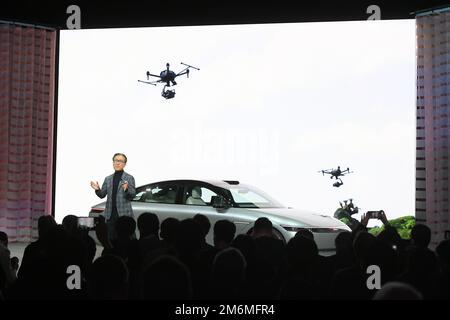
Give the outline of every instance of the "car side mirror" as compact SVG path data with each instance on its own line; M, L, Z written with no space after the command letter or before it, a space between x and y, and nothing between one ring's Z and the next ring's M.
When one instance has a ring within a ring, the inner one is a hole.
M212 207L220 209L225 209L230 207L230 205L228 201L222 196L213 196L212 195L211 200Z

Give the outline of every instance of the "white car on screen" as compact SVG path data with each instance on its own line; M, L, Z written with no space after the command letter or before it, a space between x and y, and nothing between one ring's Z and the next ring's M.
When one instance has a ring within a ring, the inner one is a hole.
M172 180L157 182L138 187L136 191L136 195L132 202L133 213L136 220L143 212L151 212L158 215L160 222L169 217L173 217L181 220L192 217L197 214L202 214L208 217L212 226L219 220L228 219L236 225L236 235L251 233L256 220L261 217L267 217L273 223L274 236L286 242L292 238L299 229L306 228L313 232L316 243L321 254L328 254L335 251L334 239L341 232L351 232L350 228L342 222L330 216L291 208L286 207L262 191L252 186L235 181L226 180L222 181L198 180ZM105 209L106 201L92 207L90 213L91 218L101 215ZM206 239L208 243L213 244L213 229L212 227Z

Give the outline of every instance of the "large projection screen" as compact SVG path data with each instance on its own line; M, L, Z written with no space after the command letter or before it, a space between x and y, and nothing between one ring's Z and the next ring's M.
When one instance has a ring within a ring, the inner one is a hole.
M129 159L125 170L135 177L137 185L176 178L238 180L262 189L287 206L332 215L342 200L350 198L364 211L384 209L389 218L414 214L415 118L416 73L415 66L415 21L407 20L177 27L74 30L61 30L60 42L55 215L59 223L67 214L88 215L90 208L101 201L89 186L92 179L101 182L113 171L111 158L115 152L125 153ZM171 70L179 71L184 68L180 61L198 67L201 71L191 70L190 77L177 77L176 98L167 100L161 96L162 85L155 87L137 82L146 79L146 71L159 74L169 62ZM335 189L329 177L317 172L339 166L355 171L343 179L344 185Z

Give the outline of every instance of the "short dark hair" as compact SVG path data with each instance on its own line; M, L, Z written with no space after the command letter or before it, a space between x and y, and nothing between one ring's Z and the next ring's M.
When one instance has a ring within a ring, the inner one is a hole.
M132 217L128 216L121 216L117 219L116 224L116 231L118 238L122 238L120 239L132 237L135 233L136 227L136 223L134 219Z
M257 219L254 224L254 230L258 232L261 231L272 231L273 228L272 223L267 217L261 217Z
M431 239L431 231L429 227L423 224L417 224L412 228L411 233L411 240L412 238L414 244L418 246L424 247L428 247L429 244Z
M202 229L204 237L206 237L210 230L211 226L211 224L207 216L206 216L202 214L196 214L193 218L195 222L199 224Z
M294 237L305 237L309 239L314 241L314 235L311 230L310 230L306 228L299 228Z
M56 221L54 220L53 216L49 215L43 215L38 218L38 234L39 238L43 237L51 228L57 225Z
M141 236L147 236L151 234L158 236L159 231L160 227L160 224L158 216L154 213L149 212L145 212L140 215L139 216L137 220L137 225Z
M224 241L228 243L232 242L235 236L236 231L236 227L235 224L228 220L218 220L214 225L214 236L215 240L220 241Z
M5 243L7 246L8 242L8 237L6 233L2 231L0 231L0 241Z
M112 159L114 162L114 158L117 156L123 156L125 159L125 164L127 162L127 158L125 154L121 153L115 153Z

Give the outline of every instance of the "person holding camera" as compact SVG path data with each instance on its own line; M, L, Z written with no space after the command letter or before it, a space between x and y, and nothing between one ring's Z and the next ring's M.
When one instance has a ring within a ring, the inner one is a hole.
M133 217L133 213L131 204L131 200L135 197L136 193L135 186L135 180L133 176L124 171L127 161L127 157L121 153L116 153L113 157L113 167L115 171L114 173L106 177L101 188L100 187L98 182L91 181L91 186L95 191L96 195L101 198L108 196L104 213L108 230L108 238L113 239L117 238L115 227L115 223L120 216L128 216Z

